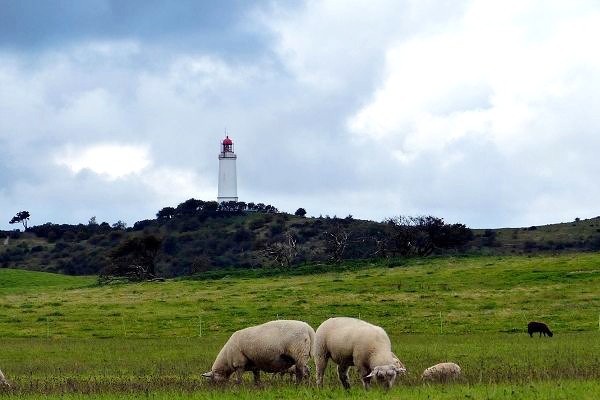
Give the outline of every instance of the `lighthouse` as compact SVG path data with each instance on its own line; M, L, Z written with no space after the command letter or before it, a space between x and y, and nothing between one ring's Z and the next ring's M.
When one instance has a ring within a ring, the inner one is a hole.
M227 135L221 145L221 151L218 157L219 161L218 202L238 201L237 192L236 161L237 157L233 148L233 142Z

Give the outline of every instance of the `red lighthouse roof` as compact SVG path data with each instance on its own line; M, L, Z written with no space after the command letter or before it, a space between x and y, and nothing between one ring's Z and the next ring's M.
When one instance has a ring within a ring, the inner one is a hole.
M222 144L225 145L232 145L233 143L231 139L227 136L226 137L223 141Z

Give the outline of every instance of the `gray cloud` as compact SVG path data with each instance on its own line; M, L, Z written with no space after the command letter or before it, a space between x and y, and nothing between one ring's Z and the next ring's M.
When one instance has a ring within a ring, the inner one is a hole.
M235 57L251 56L261 50L263 41L267 39L262 32L247 24L248 13L260 4L254 1L228 0L212 2L185 0L175 2L165 1L65 0L13 1L0 1L0 48L22 52L32 52L90 41L136 40L145 42L162 50L167 48L171 51L205 51Z

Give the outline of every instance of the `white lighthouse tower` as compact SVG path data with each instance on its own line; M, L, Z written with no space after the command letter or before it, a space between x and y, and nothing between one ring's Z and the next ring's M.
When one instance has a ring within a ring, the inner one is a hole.
M233 149L233 142L227 135L221 145L221 151L218 157L219 161L218 202L238 201L237 192L236 161L237 157Z

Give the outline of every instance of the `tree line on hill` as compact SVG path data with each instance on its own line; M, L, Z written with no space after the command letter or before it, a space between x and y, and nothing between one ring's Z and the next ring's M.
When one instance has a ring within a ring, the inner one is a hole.
M111 225L106 222L98 223L94 216L85 224L70 225L49 223L27 227L26 232L46 241L30 246L26 241L0 254L0 266L22 264L29 268L74 274L99 274L105 279L123 276L133 280L207 273L212 270L226 268L270 268L291 269L300 264L311 262L337 263L347 260L395 257L419 257L463 249L473 237L472 231L463 224L447 224L440 218L430 216L389 218L382 222L357 220L350 216L343 218L331 217L305 218L306 210L300 207L294 215L280 212L276 207L264 203L226 202L222 203L190 199L174 207L165 207L158 211L155 219L139 221L129 228L121 221Z
M306 210L300 207L294 214L279 212L275 207L262 203L231 202L227 203L189 199L175 207L166 207L158 211L155 219L139 221L129 228L123 221L98 223L94 216L87 223L74 225L49 223L29 227L30 212L19 211L10 222L23 224L25 234L19 230L0 232L5 244L0 247L0 267L21 268L71 274L100 274L106 278L124 276L131 280L188 275L217 276L241 269L254 269L270 274L282 270L292 273L313 269L324 272L331 265L347 260L402 257L422 257L432 254L465 253L506 255L569 251L600 251L600 217L547 227L537 227L472 231L463 224L447 224L440 218L429 216L389 218L381 222L355 220L351 215L345 218L331 217L305 218Z

